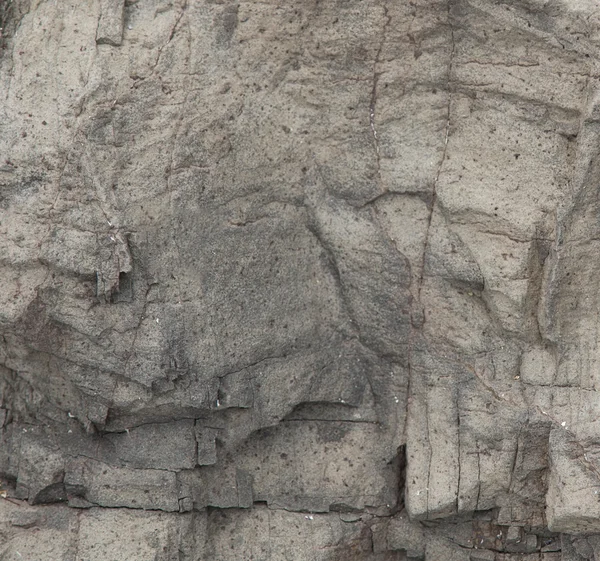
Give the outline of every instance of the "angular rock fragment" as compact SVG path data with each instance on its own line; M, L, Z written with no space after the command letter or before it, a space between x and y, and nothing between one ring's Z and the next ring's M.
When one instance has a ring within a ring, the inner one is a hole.
M120 46L122 42L123 36L124 0L102 0L100 4L100 17L96 34L96 44L107 44L113 46Z

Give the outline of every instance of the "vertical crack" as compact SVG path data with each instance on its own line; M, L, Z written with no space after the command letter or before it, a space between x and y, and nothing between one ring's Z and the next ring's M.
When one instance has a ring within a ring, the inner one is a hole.
M446 87L448 94L448 99L443 149L441 159L437 169L433 183L431 201L425 234L423 252L417 287L416 299L419 304L421 300L421 293L424 279L425 261L429 243L429 237L437 195L437 187L443 164L446 158L450 127L451 95L451 82L455 48L454 28L451 23L451 0L448 0L447 9L448 25L450 29L451 46L447 74ZM413 364L413 346L415 329L419 328L425 320L424 314L419 313L412 321L409 335L408 354L408 376L407 393L409 401L413 390L413 378L416 374ZM425 394L425 410L424 414L427 425L426 429L428 444L428 466L426 494L426 519L429 519L430 508L429 495L431 480L431 465L433 454L431 446L428 399ZM375 105L377 84L379 76L375 66L374 73L371 114L372 128L377 149L379 148L378 139L375 128ZM408 418L405 428L405 439L409 438L406 428L410 422ZM379 62L380 52L379 51L375 62ZM379 149L377 153L379 169ZM384 47L382 42L380 50ZM389 25L389 15L387 24Z
M76 513L74 518L73 525L70 529L73 537L69 549L73 559L80 559L80 542L81 518L83 514L83 511L79 509Z
M426 257L429 245L430 231L435 207L437 199L437 189L442 169L446 159L450 128L450 124L452 96L452 74L454 61L455 47L455 41L454 28L452 24L451 7L451 0L449 0L447 6L447 24L450 30L451 47L450 51L446 82L446 87L448 95L448 99L443 147L441 159L434 178L431 195L430 209L425 233L425 237L420 275L417 293L419 301L423 284Z
M271 517L271 513L269 508L266 509L267 515L267 522L268 526L267 530L268 538L268 559L271 559L272 547L271 525L272 525Z
M178 27L182 19L187 8L187 0L184 0L180 8L180 11L176 18L176 20L172 27L168 38L166 42L161 46L158 49L157 55L151 69L152 75L156 70L161 58L163 50L169 45L175 36Z
M457 476L457 484L456 507L456 512L459 513L460 511L460 502L461 480L461 426L460 403L460 387L459 389L459 393L457 396L456 404L457 410L457 449L458 447L457 456L458 471Z
M425 417L426 423L428 456L427 471L428 469L427 478L427 484L425 489L426 495L426 510L427 508L426 518L428 521L430 512L430 505L429 492L431 484L431 479L433 451L431 444L432 439L431 438L430 415L428 394L426 385L425 392L425 397L424 401L425 405Z
M369 116L370 126L376 151L377 173L379 183L381 183L380 150L379 138L376 126L376 111L378 84L381 74L378 70L381 60L381 56L386 39L389 26L391 22L391 18L387 6L384 5L384 13L385 21L381 35L381 39L375 57L373 65L372 87L369 111Z
M135 353L135 348L137 341L139 330L141 329L143 321L147 315L147 310L149 302L148 299L150 292L153 286L158 283L149 282L147 285L146 292L142 309L139 318L138 322L134 329L134 332L129 351L127 353L123 368L124 375L126 376L129 365L131 360Z
M519 427L519 431L517 435L514 455L512 461L508 487L508 491L510 494L513 484L514 473L516 469L520 448L520 441L523 429L523 424ZM528 420L526 420L525 424L528 424Z
M479 446L479 441L476 441L477 457L477 467L478 471L477 480L477 494L475 504L475 511L479 510L479 506L481 490L481 458Z

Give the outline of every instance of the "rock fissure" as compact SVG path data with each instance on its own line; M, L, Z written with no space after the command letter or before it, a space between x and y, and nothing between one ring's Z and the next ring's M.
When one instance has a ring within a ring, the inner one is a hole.
M430 207L426 225L419 281L417 288L417 300L421 302L421 293L424 280L427 255L429 248L431 227L437 203L437 193L439 180L446 158L450 133L451 121L452 97L453 79L452 75L453 69L455 50L455 33L452 21L451 4L451 0L448 0L447 9L447 18L450 35L450 49L446 83L447 94L448 96L447 109L443 143L439 165L437 167L433 181L430 199Z
M372 86L369 109L369 121L376 153L378 183L382 183L381 169L380 138L379 140L376 124L376 112L378 89L378 83L381 75L378 69L381 62L381 57L387 36L387 32L392 19L387 6L384 4L384 18L385 20L381 34L380 42L373 63ZM381 187L386 191L382 184Z
M169 33L167 40L163 45L158 48L156 58L154 62L151 67L150 74L153 75L160 61L163 50L168 47L174 38L180 23L188 7L187 0L182 0L179 12L173 25Z

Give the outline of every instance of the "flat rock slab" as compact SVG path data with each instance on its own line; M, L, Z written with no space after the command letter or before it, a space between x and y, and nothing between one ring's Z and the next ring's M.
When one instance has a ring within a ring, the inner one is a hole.
M179 511L178 492L175 472L164 470L135 469L114 467L97 461L83 458L79 458L68 462L64 481L67 491L73 498L68 498L75 506L79 506L79 499L84 499L90 506L97 505L108 507L124 507L138 509L155 509L175 512Z
M122 461L125 466L137 469L142 469L146 468L171 470L192 469L196 464L196 441L193 420L183 420L179 421L143 425L118 434L110 434L105 437L114 447L114 452L117 458Z

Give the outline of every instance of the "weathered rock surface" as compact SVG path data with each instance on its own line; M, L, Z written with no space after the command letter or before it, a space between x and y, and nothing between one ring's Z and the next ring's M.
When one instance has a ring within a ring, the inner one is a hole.
M425 560L591 560L600 558L599 292L600 186L600 11L593 0L466 0L257 2L249 1L0 0L0 482L0 559Z

